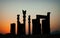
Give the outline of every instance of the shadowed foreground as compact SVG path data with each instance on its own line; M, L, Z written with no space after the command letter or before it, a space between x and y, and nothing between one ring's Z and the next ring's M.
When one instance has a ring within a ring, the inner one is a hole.
M26 35L20 35L22 36L17 35L7 34L6 35L0 34L0 38L60 38L60 34L56 34L48 35L28 35L30 36Z

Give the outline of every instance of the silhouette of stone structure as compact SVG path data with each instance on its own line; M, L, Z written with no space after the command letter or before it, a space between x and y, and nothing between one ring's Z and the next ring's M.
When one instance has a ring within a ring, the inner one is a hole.
M36 15L36 19L32 19L32 26L33 24L32 28L33 26L32 30L32 32L33 30L32 35L41 35L41 24L42 26L42 34L50 34L50 12L48 12L47 15ZM17 18L17 35L21 36L19 35L25 35L26 32L25 31L26 19L26 10L22 10L23 14L23 23L20 23L20 17L19 19L20 15L18 13ZM10 30L11 34L15 34L15 23L12 23L11 25L11 29ZM28 19L29 31L29 36L30 34L30 21L31 19L29 14ZM40 19L44 19L42 21L42 24L40 23Z
M42 20L42 34L48 34L48 29L47 20Z
M18 36L21 32L20 33L21 28L19 27L21 27L19 19L20 19L19 16L21 15L17 15L17 34Z
M28 17L28 21L29 29L29 36L30 34L30 14Z
M42 21L42 26L43 34L50 34L50 12L48 12L47 15L46 19Z
M26 19L26 10L22 10L23 12L23 29L24 33L23 31L24 35L26 32L25 31Z
M41 34L41 28L40 19L46 19L42 21L42 31L43 29L42 33L45 34L50 34L50 12L48 12L46 17L46 15L36 15L36 19L32 19L33 27L33 33L32 31L33 35L37 34L35 35L40 34Z
M26 9L25 11L23 10L22 9L23 15L23 23L21 24L19 20L19 16L21 15L17 15L17 35L25 35L25 31L26 19Z
M41 34L41 25L39 20L35 19L33 19L32 22L33 23L32 26L33 24L32 29L33 27L32 32L33 30L32 34L34 35L38 35Z
M15 25L16 27L15 23L12 23L11 25L10 32L13 36L15 33Z

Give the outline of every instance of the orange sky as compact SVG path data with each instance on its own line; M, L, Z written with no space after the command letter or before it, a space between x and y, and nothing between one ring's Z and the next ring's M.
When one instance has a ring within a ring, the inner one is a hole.
M1 33L5 33L10 32L10 25L9 27L10 23L11 22L4 20L0 22L1 24L0 25L1 29L0 27ZM3 27L3 25L4 25L4 26Z
M8 21L6 20L2 20L1 22L0 20L1 25L0 23L0 33L4 34L9 33L10 33L10 24L12 23L9 19ZM26 34L28 34L28 25L26 21ZM17 22L13 22L16 23L16 28L15 26L16 29L16 33L17 31ZM3 25L3 26L2 27L2 25Z

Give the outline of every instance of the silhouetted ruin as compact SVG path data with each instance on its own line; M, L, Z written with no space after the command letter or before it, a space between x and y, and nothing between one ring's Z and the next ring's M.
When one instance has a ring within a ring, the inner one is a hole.
M8 33L5 35L0 34L1 38L3 36L7 38L10 37L13 38L13 37L16 38L26 38L24 37L29 38L29 37L32 38L37 38L35 37L39 38L37 37L42 38L40 37L45 38L46 38L48 34L49 37L50 33L50 12L47 13L47 15L36 15L36 19L32 19L32 35L30 35L31 30L30 32L31 26L30 28L31 23L30 25L31 21L31 16L29 14L28 19L28 35L26 35L26 29L25 31L26 23L26 10L22 10L23 16L23 23L20 22L20 16L21 15L17 14L17 35L15 31L16 27L15 29L16 25L15 23L11 23L10 26L11 24L10 29L10 33ZM42 19L42 25L40 22L41 20L39 19ZM41 28L42 26L42 30ZM41 31L42 31L42 32L41 33ZM41 37L41 35L42 35L42 36ZM9 37L7 37L7 36L8 36Z
M42 34L50 34L50 12L48 12L47 15L36 15L36 19L32 19L32 27L33 27L32 31L32 35L41 35L41 25L42 25ZM21 24L19 20L19 16L21 15L17 15L17 35L25 35L25 31L26 19L26 9L25 11L23 10L22 9L23 15L23 23ZM29 36L30 34L30 14L28 18L29 30ZM40 23L40 19L43 19L45 20L42 20L42 24L41 24Z
M33 25L32 28L33 28L32 33L33 35L37 35L41 34L41 25L39 20L35 19L32 20Z
M43 34L50 34L50 12L48 12L47 15L46 19L42 21L42 28Z
M30 25L31 21L30 23L31 18L30 20L30 14L28 18L28 19L29 31L29 36L30 34Z
M33 33L32 31L33 35L37 35L40 34L41 36L41 28L40 19L46 19L42 21L42 33L45 34L50 34L50 12L48 12L46 17L46 15L36 15L36 19L32 19L33 27Z
M21 15L17 15L17 35L25 35L25 31L26 19L26 9L25 11L23 10L22 9L23 15L23 23L21 24L19 20L19 16Z
M15 35L15 25L16 27L15 23L13 23L11 24L10 33L13 35Z

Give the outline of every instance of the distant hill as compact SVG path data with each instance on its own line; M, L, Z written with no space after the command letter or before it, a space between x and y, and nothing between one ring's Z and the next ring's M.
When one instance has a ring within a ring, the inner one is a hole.
M52 34L56 34L54 35L59 34L60 34L60 31L56 31L54 32L50 33Z

